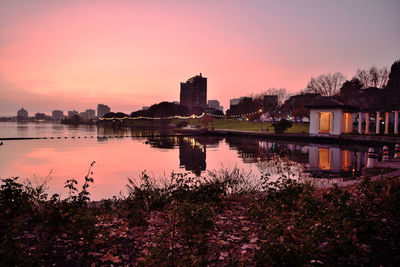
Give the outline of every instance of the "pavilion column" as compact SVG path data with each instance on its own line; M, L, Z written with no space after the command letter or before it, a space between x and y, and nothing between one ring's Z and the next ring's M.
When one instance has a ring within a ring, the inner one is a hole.
M394 114L395 115L394 118L394 134L398 134L399 133L398 130L398 125L399 111L395 111Z
M389 134L389 112L385 112L385 130L384 134Z
M377 111L376 120L376 134L379 134L380 130L380 111Z
M368 112L366 113L365 114L365 124L366 122L365 129L365 133L366 135L369 134L369 112Z
M358 133L361 134L362 134L362 112L359 112L358 117Z

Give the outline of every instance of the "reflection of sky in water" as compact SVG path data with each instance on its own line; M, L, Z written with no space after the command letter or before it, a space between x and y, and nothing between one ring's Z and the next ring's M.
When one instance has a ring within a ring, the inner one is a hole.
M63 189L66 179L76 178L81 185L92 161L96 161L93 170L95 183L91 191L93 199L100 199L104 197L110 197L126 191L127 177L137 179L144 170L149 174L161 179L169 176L172 171L179 172L190 171L194 173L203 175L209 170L233 169L237 167L250 175L254 183L258 182L257 177L266 172L273 181L282 173L282 167L290 162L290 173L298 177L307 178L311 173L314 177L335 178L360 170L366 158L367 147L348 148L342 149L325 145L281 143L251 138L231 137L205 137L157 137L125 138L59 139L4 141L4 145L0 147L0 178L16 176L27 178L44 178L50 174L49 193L61 193L65 198L67 191ZM37 127L33 124L26 124L27 132L51 136L53 131L62 132L67 136L83 136L88 133L96 135L97 127L74 127L70 129L64 125L50 124L43 124ZM129 129L119 129L117 133L109 129L99 129L99 136L108 135L112 136L125 134L139 136L144 134L148 135L150 131L142 132L133 132ZM17 124L9 124L5 130L1 128L0 133L18 131Z
M0 138L21 137L50 137L79 136L83 136L96 135L96 127L87 125L75 126L58 124L44 123L34 123L0 122Z

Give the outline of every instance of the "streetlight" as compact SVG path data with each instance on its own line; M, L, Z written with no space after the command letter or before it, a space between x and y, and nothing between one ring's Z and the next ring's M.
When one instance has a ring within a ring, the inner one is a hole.
M262 114L261 113L259 118L260 122L260 132L262 132L262 122L261 118ZM262 109L259 109L259 112L262 113Z

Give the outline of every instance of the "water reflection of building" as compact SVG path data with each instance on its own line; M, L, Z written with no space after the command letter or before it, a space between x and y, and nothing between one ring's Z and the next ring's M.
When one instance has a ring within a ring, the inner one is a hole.
M201 172L206 170L206 145L201 143L194 138L188 137L183 137L179 145L179 154L180 166L185 168L185 170L194 172L198 177L201 173Z
M173 149L179 146L179 155L180 167L185 168L186 171L190 171L199 176L202 172L206 170L206 151L207 147L217 148L219 143L224 138L218 137L208 137L204 136L194 137L188 137L164 135L160 132L156 132L149 130L140 130L133 128L128 128L122 127L118 128L98 127L98 136L97 141L102 142L107 141L108 137L112 137L131 136L134 140L141 139L147 140L144 142L154 148L165 149Z
M357 152L344 149L343 150L338 147L332 147L320 145L311 145L309 151L309 168L311 172L314 172L314 177L316 171L322 176L326 175L355 176L360 172L362 167L365 163L365 152L361 151Z
M200 136L198 137L181 137L179 145L179 152L180 166L185 168L185 170L190 171L194 173L199 176L201 172L206 170L206 156L207 148L217 148L220 141L224 138L218 137L214 137Z
M366 148L357 148L362 151L357 152L326 145L306 144L295 144L282 141L278 142L253 139L247 139L240 137L228 137L226 140L230 147L238 151L239 157L241 157L244 163L254 163L267 161L277 156L287 158L288 161L299 163L306 167L311 172L311 176L316 177L354 177L360 175L361 169L364 165L366 160Z

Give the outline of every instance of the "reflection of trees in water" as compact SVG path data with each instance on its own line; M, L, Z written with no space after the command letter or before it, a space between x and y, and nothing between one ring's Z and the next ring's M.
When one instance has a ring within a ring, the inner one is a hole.
M232 150L232 148L236 150L240 158L242 158L244 163L254 163L258 162L263 161L267 158L267 154L262 148L259 144L259 140L255 138L246 138L234 136L229 136L227 137L226 138L226 142L229 146Z
M131 137L135 139L142 138L161 136L170 136L172 135L170 131L164 130L155 130L143 128L121 127L104 127L98 126L97 128L97 132L98 136L103 137L111 136L112 137L121 137L119 136L127 137Z
M98 136L113 136L111 137L118 136L127 136L129 131L128 132L129 128L115 127L117 128L103 127L97 127L97 132Z
M306 146L287 143L280 143L250 138L236 137L227 137L226 140L230 147L236 149L239 155L243 160L244 163L255 163L260 172L269 176L271 180L275 180L284 175L288 175L292 178L300 179L308 175L305 172L305 167L308 162L308 149L303 148Z
M165 149L172 149L176 146L177 146L179 142L177 137L169 137L155 136L153 137L148 137L146 138L151 147Z
M242 158L244 163L257 163L266 161L274 157L278 156L282 157L284 156L288 156L290 160L304 164L308 164L308 147L303 145L303 146L296 144L287 143L261 140L256 138L249 138L237 137L227 137L226 140L230 148L237 150L239 157Z

